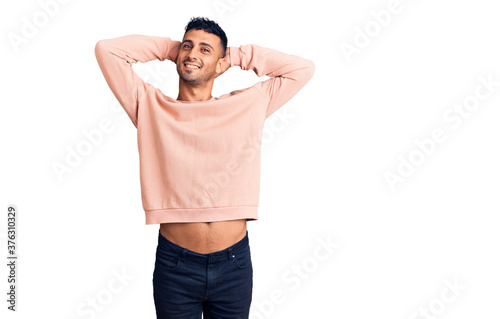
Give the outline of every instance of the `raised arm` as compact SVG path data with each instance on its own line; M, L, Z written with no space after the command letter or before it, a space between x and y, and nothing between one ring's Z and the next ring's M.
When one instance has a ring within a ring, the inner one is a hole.
M133 70L132 65L137 62L145 62L157 59L161 61L167 59L175 62L180 46L180 41L174 41L167 37L158 37L134 34L110 39L105 39L98 41L95 47L95 53L97 61L107 83L115 96L120 103L135 126L137 127L137 112L139 103L144 95L146 88L149 84L142 80Z
M257 83L255 86L261 93L268 97L269 101L266 113L266 119L274 112L288 101L310 80L314 73L315 66L312 61L293 55L287 54L271 49L252 44L237 47L229 47L231 66L240 66L242 70L254 70L258 76L266 75L273 78Z

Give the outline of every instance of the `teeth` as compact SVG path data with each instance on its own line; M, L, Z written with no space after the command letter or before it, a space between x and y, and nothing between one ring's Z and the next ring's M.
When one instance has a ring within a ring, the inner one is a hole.
M191 65L187 65L186 63L186 67L188 68L195 69L199 69L199 67L197 66Z

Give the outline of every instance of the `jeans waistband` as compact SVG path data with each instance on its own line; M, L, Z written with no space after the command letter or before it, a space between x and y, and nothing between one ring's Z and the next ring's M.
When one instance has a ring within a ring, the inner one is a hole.
M163 247L169 250L172 250L179 254L181 259L188 259L198 261L205 263L207 262L210 263L225 260L229 260L233 258L235 254L244 249L248 247L249 244L248 231L247 229L245 237L233 245L225 249L218 251L206 254L195 252L178 245L170 241L159 232L159 239L160 247Z

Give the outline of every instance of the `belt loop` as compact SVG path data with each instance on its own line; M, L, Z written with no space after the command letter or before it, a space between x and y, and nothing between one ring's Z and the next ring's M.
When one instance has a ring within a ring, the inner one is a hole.
M186 259L187 250L188 249L184 248L181 253L181 259L182 261Z
M231 246L229 249L228 247L228 260L230 260L234 257Z

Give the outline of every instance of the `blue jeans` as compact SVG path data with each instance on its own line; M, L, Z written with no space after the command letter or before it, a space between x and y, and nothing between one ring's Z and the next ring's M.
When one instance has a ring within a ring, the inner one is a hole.
M155 265L153 276L153 293L157 319L200 319L202 314L204 319L248 319L250 306L252 298L253 271L247 230L246 236L235 244L223 250L206 254L197 253L172 243L159 232L158 242Z

